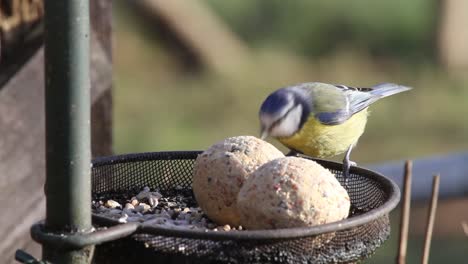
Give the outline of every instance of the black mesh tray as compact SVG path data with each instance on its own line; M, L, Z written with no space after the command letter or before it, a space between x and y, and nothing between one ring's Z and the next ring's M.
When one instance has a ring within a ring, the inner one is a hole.
M395 183L378 173L358 167L351 167L349 182L345 186L340 163L313 159L330 170L347 190L351 199L352 209L348 219L328 224L305 228L296 228L269 230L253 230L222 232L213 231L172 229L161 227L142 225L144 232L122 239L98 246L95 255L95 263L343 263L354 262L370 256L390 236L389 212L399 203L400 193ZM191 188L193 164L200 151L180 151L133 154L99 158L93 161L92 176L93 196L100 195L111 192L118 193L145 186L167 190L179 186ZM115 220L93 214L94 223L98 225L114 225L119 223Z

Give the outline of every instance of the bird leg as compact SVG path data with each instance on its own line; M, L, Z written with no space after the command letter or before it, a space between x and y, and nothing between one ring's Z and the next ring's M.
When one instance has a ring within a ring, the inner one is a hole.
M349 175L349 171L351 166L356 166L356 163L352 161L350 161L349 156L350 158L350 154L354 146L354 144L353 144L349 146L348 150L347 150L343 160L343 174L345 182L346 185L348 183Z

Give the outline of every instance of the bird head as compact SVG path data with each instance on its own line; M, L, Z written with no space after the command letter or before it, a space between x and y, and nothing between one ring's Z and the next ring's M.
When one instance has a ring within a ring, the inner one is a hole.
M306 121L310 111L310 104L306 94L300 90L293 87L289 87L280 89L274 92L267 97L260 107L259 116L261 127L261 138L264 139L268 136L279 137L289 137L298 131Z

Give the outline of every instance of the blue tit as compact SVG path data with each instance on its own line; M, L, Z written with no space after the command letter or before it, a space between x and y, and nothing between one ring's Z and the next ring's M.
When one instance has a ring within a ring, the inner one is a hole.
M268 136L274 137L294 152L298 152L312 157L325 158L334 156L346 152L343 162L343 173L346 180L348 177L351 164L356 165L349 159L351 151L364 131L368 114L367 107L382 98L412 89L411 88L391 83L384 83L368 88L357 88L340 85L313 82L300 84L279 89L270 94L262 104L259 113L259 117L261 125L261 136L263 140Z

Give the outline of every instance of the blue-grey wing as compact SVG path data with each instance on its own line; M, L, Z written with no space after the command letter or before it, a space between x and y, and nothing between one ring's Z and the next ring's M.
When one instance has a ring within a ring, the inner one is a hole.
M350 118L351 116L348 111L344 110L337 110L339 111L331 112L324 112L316 113L315 116L318 121L323 124L328 125L338 125L344 122Z
M307 92L307 96L311 101L312 111L311 113L320 123L328 125L337 125L342 123L349 119L351 116L349 109L349 99L343 89L334 85L314 82L316 83L307 83L297 86L298 88Z
M305 83L297 86L294 88L301 90L310 98L312 109L311 113L323 124L328 125L337 125L342 123L349 119L351 116L363 110L373 103L382 98L411 89L412 88L391 83L384 83L376 85L370 88L358 88L341 85L336 85L314 82L316 83Z
M373 103L382 98L398 93L406 91L412 88L400 85L391 83L383 83L374 86L371 88L362 88L344 87L349 88L344 90L349 101L349 109L352 114L358 113Z

